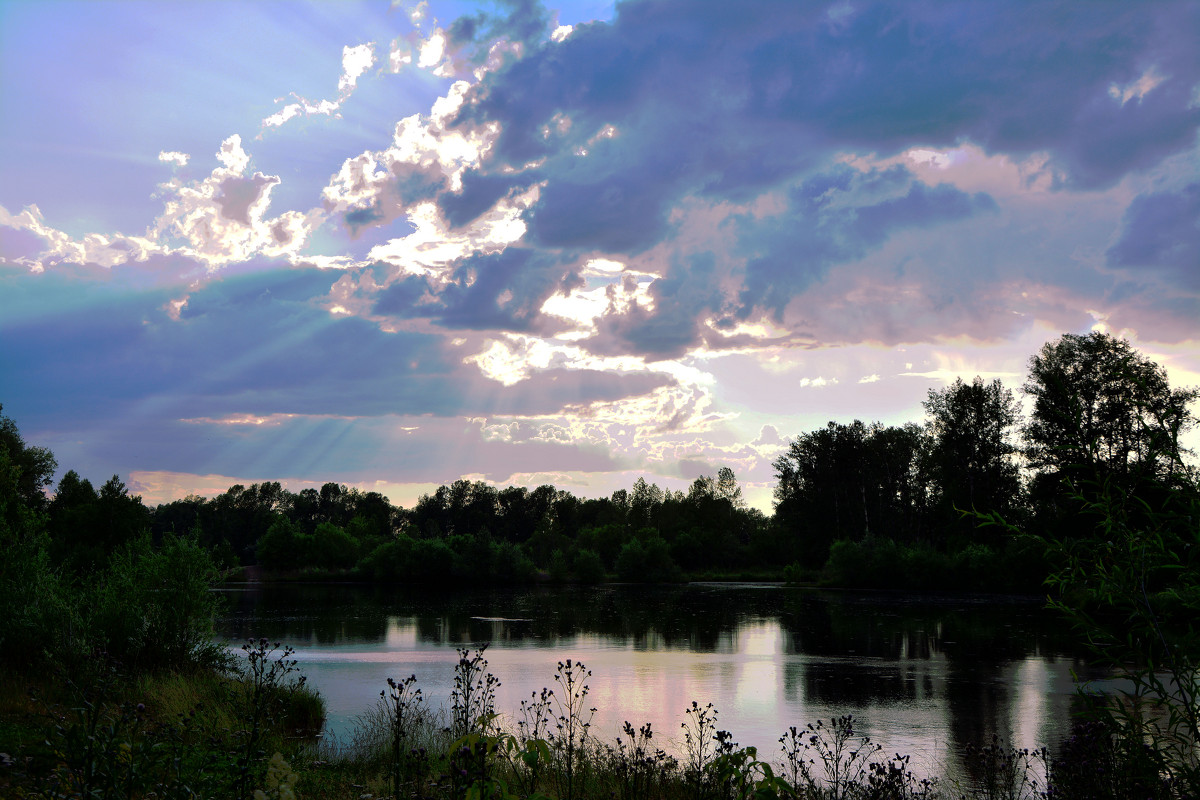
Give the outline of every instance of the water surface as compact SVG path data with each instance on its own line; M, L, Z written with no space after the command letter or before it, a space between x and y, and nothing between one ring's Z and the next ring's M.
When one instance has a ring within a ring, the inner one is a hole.
M964 747L989 743L994 735L1021 747L1053 746L1068 733L1075 697L1071 670L1086 670L1068 630L1035 599L989 596L947 597L799 590L770 585L605 586L592 588L438 592L323 585L247 585L228 586L229 607L218 632L231 640L262 636L294 647L301 668L328 703L327 734L344 738L352 733L354 717L376 701L387 679L413 675L432 705L444 704L452 686L458 648L490 644L485 655L502 686L497 690L497 710L510 715L533 693L553 685L556 664L569 658L587 664L595 735L611 740L626 719L636 726L649 721L667 749L679 741L685 710L693 700L717 707L720 725L743 745L755 745L761 758L776 760L779 736L790 727L852 713L864 732L890 752L909 753L923 774L958 774Z

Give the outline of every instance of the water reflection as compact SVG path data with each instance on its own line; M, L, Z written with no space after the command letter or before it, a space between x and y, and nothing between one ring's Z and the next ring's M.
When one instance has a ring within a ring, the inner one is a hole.
M456 647L492 643L486 655L502 685L498 693L499 710L512 712L523 698L552 683L556 662L568 658L584 661L592 671L590 700L598 709L593 730L610 739L624 721L651 722L659 735L675 740L690 701L711 702L720 710L720 726L770 759L784 730L838 714L854 713L867 733L889 751L909 753L930 772L961 773L960 755L967 746L988 744L994 734L1021 747L1055 743L1067 733L1073 694L1071 670L1085 670L1063 627L1035 601L994 598L924 598L788 590L777 587L725 587L695 585L665 588L623 587L444 594L399 592L343 586L232 587L229 613L221 622L221 633L233 639L262 636L292 645L307 675L328 699L331 731L345 736L355 716L375 700L386 678L416 674L427 697L444 701L451 686Z

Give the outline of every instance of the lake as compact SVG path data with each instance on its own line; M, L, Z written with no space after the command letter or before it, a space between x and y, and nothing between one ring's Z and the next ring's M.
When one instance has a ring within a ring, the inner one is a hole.
M571 658L591 669L589 703L597 708L592 733L610 742L626 719L637 726L650 721L663 748L677 751L686 709L692 701L716 706L719 728L731 731L736 742L758 747L760 759L777 761L778 739L788 728L847 714L888 753L910 754L919 774L961 775L964 747L989 744L993 735L1020 747L1052 746L1068 734L1075 697L1072 670L1087 670L1068 628L1037 599L996 596L941 597L797 589L767 584L696 584L656 587L613 585L583 588L535 588L456 592L338 585L233 584L224 588L229 604L217 632L230 640L263 637L292 646L302 671L328 701L327 735L344 739L352 732L355 716L374 704L388 679L414 675L431 705L446 705L460 648L490 644L485 655L498 680L497 711L511 713L540 688L553 686L557 662Z

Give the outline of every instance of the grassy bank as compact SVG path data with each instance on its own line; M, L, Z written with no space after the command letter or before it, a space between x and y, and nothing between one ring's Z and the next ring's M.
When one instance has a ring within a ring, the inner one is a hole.
M268 782L273 754L291 758L308 749L324 722L324 701L298 674L290 653L262 641L247 644L235 668L124 673L108 664L80 672L7 674L0 681L0 768L0 795L7 797L108 797L249 798Z

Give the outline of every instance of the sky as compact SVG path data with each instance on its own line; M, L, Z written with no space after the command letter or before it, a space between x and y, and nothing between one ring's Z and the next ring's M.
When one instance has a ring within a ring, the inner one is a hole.
M272 479L295 491L333 481L383 493L400 505L458 478L603 496L644 479L675 490L729 465L752 504L770 511L774 461L791 438L834 421L921 422L927 392L978 376L1019 388L1031 355L1064 332L1110 331L1167 368L1173 387L1200 385L1200 3L595 1L569 2L201 2L0 0L0 403L25 436L95 483L116 474L149 505Z

